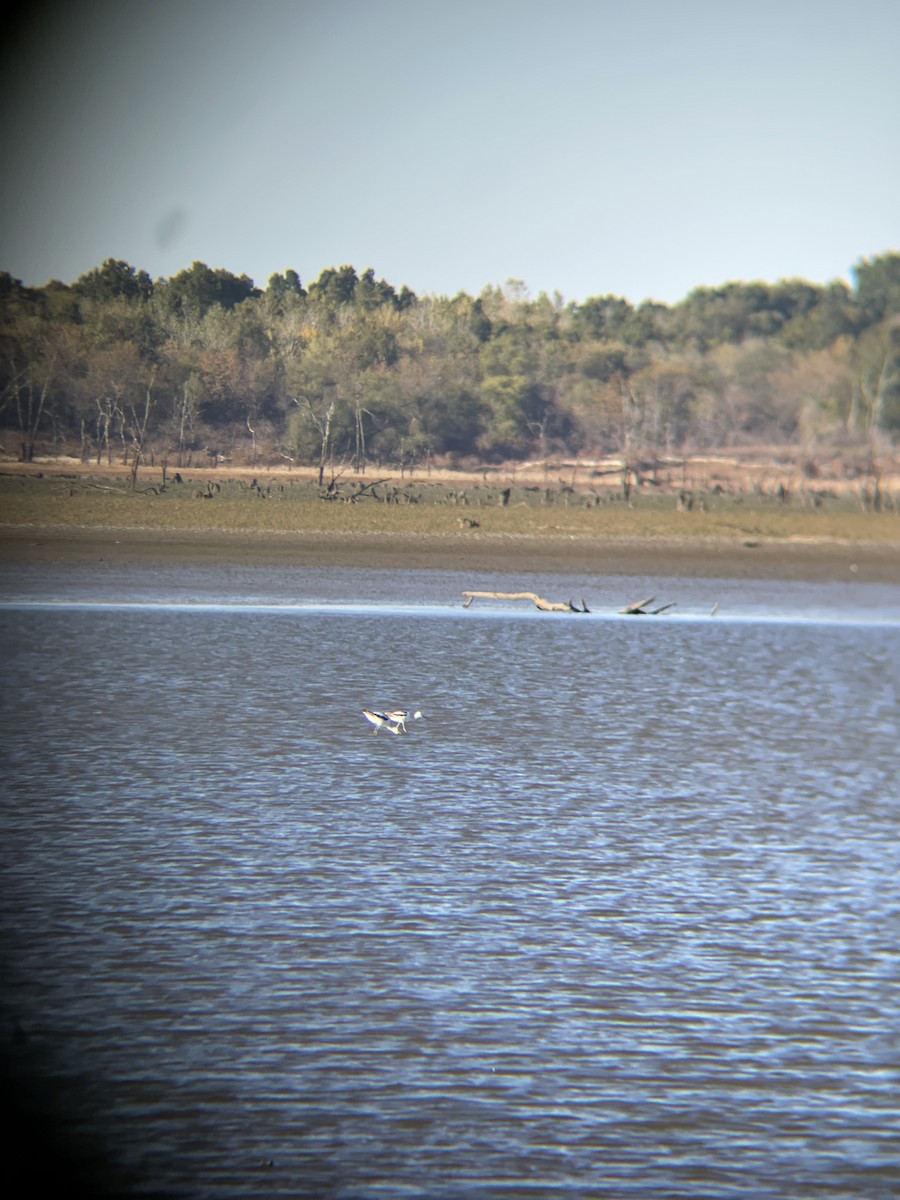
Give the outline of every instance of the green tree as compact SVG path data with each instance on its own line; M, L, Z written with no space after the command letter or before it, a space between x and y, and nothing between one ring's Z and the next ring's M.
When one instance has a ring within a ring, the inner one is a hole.
M590 298L574 308L572 324L573 334L577 340L616 340L621 338L634 313L632 305L624 299L610 295Z
M796 352L772 375L772 385L781 399L781 406L797 413L797 427L805 448L811 452L821 442L835 442L843 440L848 432L851 414L853 385L849 359L849 338L834 342L825 348Z
M274 315L282 316L296 306L298 302L306 298L307 293L303 288L298 273L291 268L282 273L275 273L270 276L264 296L269 311Z
M796 434L799 414L795 399L781 396L777 389L777 379L790 360L790 352L773 340L753 339L737 345L724 344L705 356L705 367L709 386L716 395L716 413L707 412L709 427L716 430L725 445L755 440L780 441L791 438Z
M130 300L148 300L153 291L153 283L146 271L139 270L124 261L108 258L99 268L95 268L79 277L73 286L74 291L80 296L96 302L103 302L123 297Z
M15 303L24 299L20 294L10 306L5 306L0 334L0 354L2 358L2 407L4 419L15 428L20 439L19 458L27 463L33 461L39 435L55 415L53 405L57 393L67 341L67 329L43 318L38 309L28 303Z
M852 356L853 396L850 423L853 432L862 437L870 448L874 448L874 439L879 432L895 435L900 433L900 313L865 333L857 342Z
M778 336L783 344L800 351L825 349L840 340L856 334L861 324L861 315L848 286L840 280L822 289L810 289L810 294L815 293L816 299L813 304L795 303L785 314L785 320Z
M483 381L480 392L486 415L484 429L477 440L478 449L492 459L517 457L528 453L534 445L539 428L548 415L538 396L526 377L519 375L490 375Z
M309 296L311 300L330 307L334 307L352 303L359 280L355 268L345 265L337 270L330 268L323 270L317 280L309 286Z
M189 268L158 284L170 308L186 316L201 317L217 305L227 310L234 308L249 298L260 294L247 275L237 276L224 269L213 269L196 260Z
M373 269L369 268L360 276L354 295L355 303L364 310L371 310L387 304L396 305L397 297L394 288L384 280L376 280Z
M860 259L853 270L855 285L855 299L866 325L876 324L891 316L900 315L900 253L892 253L867 259Z
M630 450L655 454L661 451L671 452L684 443L691 429L693 412L699 382L694 364L681 358L661 357L651 361L645 368L631 374L628 381L628 403L626 407L629 418L624 442Z
M147 412L145 422L137 418L142 387L152 369L143 360L137 348L131 342L112 342L105 346L95 346L87 343L82 330L82 366L74 380L73 398L81 421L82 459L88 455L88 431L92 430L96 462L112 462L114 436L118 438L124 459L128 452L128 429L130 425L137 435L131 439L133 444L143 447L148 430L152 406Z

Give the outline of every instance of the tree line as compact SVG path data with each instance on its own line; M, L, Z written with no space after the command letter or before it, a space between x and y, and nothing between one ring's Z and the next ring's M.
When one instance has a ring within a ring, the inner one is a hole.
M351 266L328 269L306 288L294 269L272 275L264 290L247 278L199 262L169 278L154 279L126 262L110 259L69 285L54 281L36 288L0 272L0 428L26 462L41 450L78 452L85 461L110 462L120 455L136 469L150 454L182 466L206 453L260 462L279 460L318 465L320 475L335 462L497 461L617 453L631 459L764 442L874 454L900 434L900 253L859 260L851 285L790 280L697 288L678 304L633 303L609 294L566 304L559 295L532 298L519 280L485 288L480 295L420 296Z

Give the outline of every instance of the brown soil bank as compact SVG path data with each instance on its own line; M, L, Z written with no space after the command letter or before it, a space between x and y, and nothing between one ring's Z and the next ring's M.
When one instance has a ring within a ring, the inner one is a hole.
M897 543L771 540L743 542L732 538L655 538L510 535L474 532L457 535L327 532L234 532L222 530L174 530L8 527L0 529L0 563L25 563L153 565L228 564L261 567L373 567L389 569L442 569L471 573L500 572L526 576L533 573L831 581L900 582L900 547Z

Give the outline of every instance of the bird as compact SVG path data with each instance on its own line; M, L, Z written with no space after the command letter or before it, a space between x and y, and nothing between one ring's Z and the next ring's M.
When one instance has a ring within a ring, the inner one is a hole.
M392 722L391 717L386 713L372 710L364 709L363 712L364 717L375 726L374 732L377 736L378 729L383 727L391 732L395 734L399 734L399 725Z
M407 732L405 720L410 719L414 720L421 718L423 715L419 709L412 713L408 710L389 710L384 714L390 722L396 725L398 731Z

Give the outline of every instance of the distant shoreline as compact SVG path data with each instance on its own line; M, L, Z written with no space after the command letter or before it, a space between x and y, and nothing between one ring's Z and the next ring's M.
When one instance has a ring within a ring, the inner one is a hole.
M200 531L72 527L0 526L0 564L46 563L88 566L93 562L126 566L205 565L239 565L251 568L377 568L395 570L454 570L472 575L503 573L526 579L532 574L687 577L823 582L872 582L900 584L900 548L895 543L768 540L749 543L727 538L648 538L515 535L477 533L451 534Z

